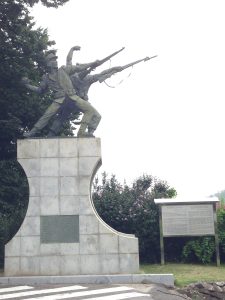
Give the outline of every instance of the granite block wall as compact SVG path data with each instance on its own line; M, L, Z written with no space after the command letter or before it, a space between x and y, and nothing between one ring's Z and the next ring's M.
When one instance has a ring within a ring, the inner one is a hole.
M5 247L5 276L30 275L65 275L88 274L101 274L134 273L139 271L138 239L131 235L121 233L116 231L103 222L96 212L91 200L90 190L93 178L101 163L101 151L100 138L66 138L34 139L17 140L17 157L28 178L30 195L26 216L18 232Z

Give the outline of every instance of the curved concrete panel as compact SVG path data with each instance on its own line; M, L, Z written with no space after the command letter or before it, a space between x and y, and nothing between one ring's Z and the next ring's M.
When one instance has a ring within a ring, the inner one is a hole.
M21 228L10 242L5 246L5 275L9 276L22 275L64 275L133 273L138 272L139 268L138 239L131 235L119 233L103 222L97 213L92 203L90 189L94 175L101 164L101 152L100 139L94 138L54 138L52 139L35 139L19 140L17 144L18 150L18 160L27 175L30 193L28 210Z

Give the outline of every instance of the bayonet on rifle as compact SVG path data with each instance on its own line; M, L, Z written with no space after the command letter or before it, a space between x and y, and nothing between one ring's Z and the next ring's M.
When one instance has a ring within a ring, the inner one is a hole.
M123 69L121 71L125 69L135 65L136 64L140 63L140 62L144 61L144 62L154 58L158 56L157 55L150 57L146 57L143 59L138 60L134 62L133 62L121 67Z
M98 60L91 65L93 66L91 66L86 70L79 73L79 77L82 79L87 75L93 70L97 67L101 65L112 58L113 57L125 49L125 47L124 47L119 50L115 52L101 60Z

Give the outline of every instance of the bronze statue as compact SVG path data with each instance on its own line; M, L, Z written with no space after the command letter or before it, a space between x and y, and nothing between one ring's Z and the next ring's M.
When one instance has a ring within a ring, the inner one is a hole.
M146 61L154 57L148 58L142 59L121 67L113 67L103 71L98 74L90 74L93 70L123 50L123 48L115 52L102 60L97 60L94 62L86 64L80 64L72 65L72 59L74 50L80 50L80 46L74 46L69 52L67 56L66 66L58 68L57 61L57 57L53 51L46 56L47 65L49 68L49 73L43 76L43 79L39 87L32 86L27 78L23 79L26 87L33 91L40 93L44 92L49 87L53 92L53 102L43 115L34 126L32 130L24 134L25 137L33 137L45 127L53 116L55 117L47 137L58 135L61 129L63 124L68 118L72 112L82 112L83 116L80 123L80 127L77 136L80 137L93 137L93 134L99 124L101 117L99 113L94 109L88 101L88 92L91 85L97 81L102 82L114 74L134 65L142 61Z
M75 71L70 77L77 95L88 102L88 92L90 87L92 83L97 82L100 74L93 75L89 75L89 73L99 66L104 63L123 50L125 49L121 47L121 49L115 52L101 60L97 60L93 63L89 64L86 68L83 68L83 70ZM61 107L56 116L48 134L48 137L50 137L58 135L61 129L63 124L69 117L72 112L79 112L79 111L74 103L68 99L66 99L63 106ZM66 65L70 66L72 65L73 51L72 47L67 56ZM106 79L112 75L103 77ZM80 66L80 63L75 66ZM109 70L107 70L102 72L103 73ZM76 124L80 124L77 121ZM114 69L116 68L111 68Z
M49 72L43 76L42 80L39 87L33 86L27 78L23 78L23 81L26 87L32 91L39 93L43 93L49 88L53 93L53 101L52 103L45 112L43 116L39 119L30 132L24 133L24 137L33 137L41 131L48 123L52 117L56 115L66 99L72 101L76 106L79 111L83 113L83 117L81 123L78 133L78 137L93 137L93 134L98 125L100 121L101 117L95 108L91 106L91 104L78 96L72 84L71 80L69 76L75 72L80 72L94 67L97 61L93 63L81 65L81 64L73 66L74 65L68 65L58 68L57 57L54 51L50 51L46 56L46 61ZM81 48L77 46L72 48L74 50L78 50Z

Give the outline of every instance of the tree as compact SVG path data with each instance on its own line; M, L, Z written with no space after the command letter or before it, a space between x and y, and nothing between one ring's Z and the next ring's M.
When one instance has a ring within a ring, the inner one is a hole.
M93 189L92 198L97 211L101 218L108 224L115 229L122 232L135 234L139 239L139 251L141 261L156 262L160 260L159 233L159 217L158 206L155 206L154 199L159 198L170 198L176 195L175 189L169 187L167 183L147 174L140 177L129 187L126 183L123 185L119 183L113 174L110 179L105 172L102 175L101 185L99 183L99 179L97 177L94 182Z
M0 155L1 159L14 159L16 150L16 139L21 137L25 128L30 127L34 120L40 113L43 109L43 99L39 102L38 98L34 95L27 93L21 82L21 77L28 75L35 81L39 80L44 67L44 55L43 50L53 43L48 41L48 36L46 31L39 29L34 31L32 28L34 24L28 14L28 10L23 4L8 0L0 3L0 42L2 46L0 52L0 58L1 62L0 69L0 104L1 108L0 115Z
M48 7L57 7L67 2L68 0L4 0L0 2L0 65L0 229L1 231L0 248L3 249L3 243L7 242L14 234L22 220L26 209L28 198L28 188L26 178L20 166L16 161L16 141L21 138L24 130L30 129L43 113L50 101L49 95L41 97L27 91L21 83L21 79L24 75L28 77L38 84L42 76L46 69L44 57L44 52L55 43L49 40L47 30L39 28L34 30L34 21L29 15L29 8L36 3L40 2ZM66 129L67 134L71 134L71 128L69 125Z
M26 5L32 7L33 5L38 3L41 2L44 6L49 7L53 7L57 8L59 6L64 4L70 0L3 0L2 2L6 4L7 3L12 3L12 2L16 4L20 3L21 4L24 6Z

